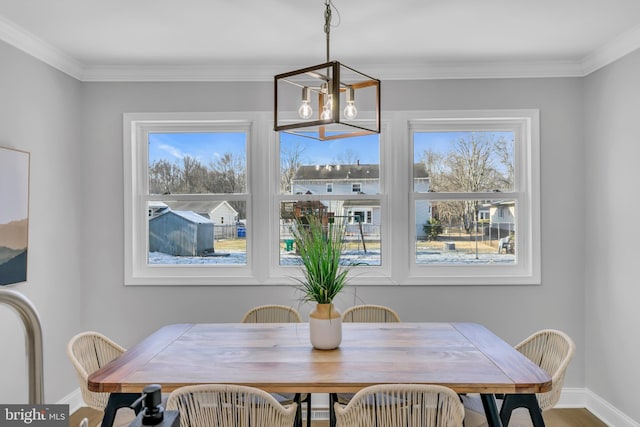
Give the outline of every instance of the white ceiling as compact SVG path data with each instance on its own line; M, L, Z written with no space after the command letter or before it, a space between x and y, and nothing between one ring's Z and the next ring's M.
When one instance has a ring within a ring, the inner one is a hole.
M272 80L273 74L325 62L324 0L0 0L0 38L83 81L117 80ZM337 10L333 12L331 36L331 57L381 79L558 76L583 76L640 47L640 0L629 0L333 0Z

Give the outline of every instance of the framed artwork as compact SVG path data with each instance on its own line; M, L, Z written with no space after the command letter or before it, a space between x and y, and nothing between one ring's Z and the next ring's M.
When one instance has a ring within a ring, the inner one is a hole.
M0 285L8 285L26 281L27 276L29 189L30 153L13 149L0 147Z

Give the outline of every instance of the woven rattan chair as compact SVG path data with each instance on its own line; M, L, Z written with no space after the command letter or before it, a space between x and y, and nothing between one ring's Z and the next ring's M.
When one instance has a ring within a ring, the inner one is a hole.
M409 427L461 427L464 416L464 408L457 394L452 390L446 387L435 385L401 384L382 384L368 387L356 393L349 403L344 407L338 403L334 404L338 427L404 426Z
M116 412L104 414L102 425L106 427L115 426L128 426L135 417L135 412L126 408L141 395L133 393L122 393L114 394L93 392L89 390L87 382L89 375L119 356L126 350L107 337L97 332L90 332L79 333L71 338L67 346L67 354L76 372L83 400L87 406L100 411L104 411L109 399L116 402Z
M390 308L385 306L368 304L369 305L359 305L351 307L344 311L342 317L342 322L363 322L367 323L380 322L400 322L400 318L396 312Z
M302 320L298 311L291 307L283 305L264 305L255 307L247 312L242 319L242 323L300 323Z
M342 317L342 322L363 323L378 323L376 322L389 323L400 322L400 317L394 310L386 306L370 304L352 306L344 311ZM337 402L345 406L353 397L354 393L332 393L330 396L330 425L335 427L335 416L333 413L333 404Z
M259 306L253 308L246 313L242 319L242 323L300 323L302 320L298 311L290 306L272 304ZM288 405L294 402L298 404L298 413L296 419L296 425L301 426L302 420L301 403L304 402L307 406L307 427L311 427L311 393L300 394L278 393L272 393L272 395L281 405Z
M293 403L287 407L282 406L273 396L257 388L242 386L218 384L206 385L185 386L175 390L169 396L166 409L180 411L180 427L289 427L293 425L296 414L297 404Z
M559 400L567 367L575 352L575 344L568 335L560 331L547 329L536 332L514 347L549 374L552 379L552 387L550 391L536 394L534 398L528 399L518 394L500 396L498 403L500 407L500 416L504 426L515 427L541 426L541 419L533 419L526 407L537 404L543 412L555 406ZM482 404L478 396L474 395L462 396L466 412L465 427L478 427L487 425Z

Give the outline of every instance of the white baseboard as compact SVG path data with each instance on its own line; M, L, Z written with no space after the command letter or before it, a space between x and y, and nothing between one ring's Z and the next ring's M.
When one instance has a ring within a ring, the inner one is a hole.
M556 407L561 408L586 408L593 414L610 427L640 427L639 423L633 420L628 416L605 400L588 389L584 388L563 388L560 399Z
M587 389L585 393L586 397L586 408L609 426L614 427L640 427L640 423L636 422L624 413L594 393Z

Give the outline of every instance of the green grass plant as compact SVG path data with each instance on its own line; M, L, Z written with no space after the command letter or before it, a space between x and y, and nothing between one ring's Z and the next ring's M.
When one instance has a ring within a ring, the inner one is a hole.
M315 302L321 304L331 304L333 300L343 289L346 284L350 266L341 266L340 258L344 245L343 239L345 228L344 220L338 218L324 226L320 217L312 215L308 215L298 220L292 231L297 250L302 260L304 279L298 279L303 302Z

